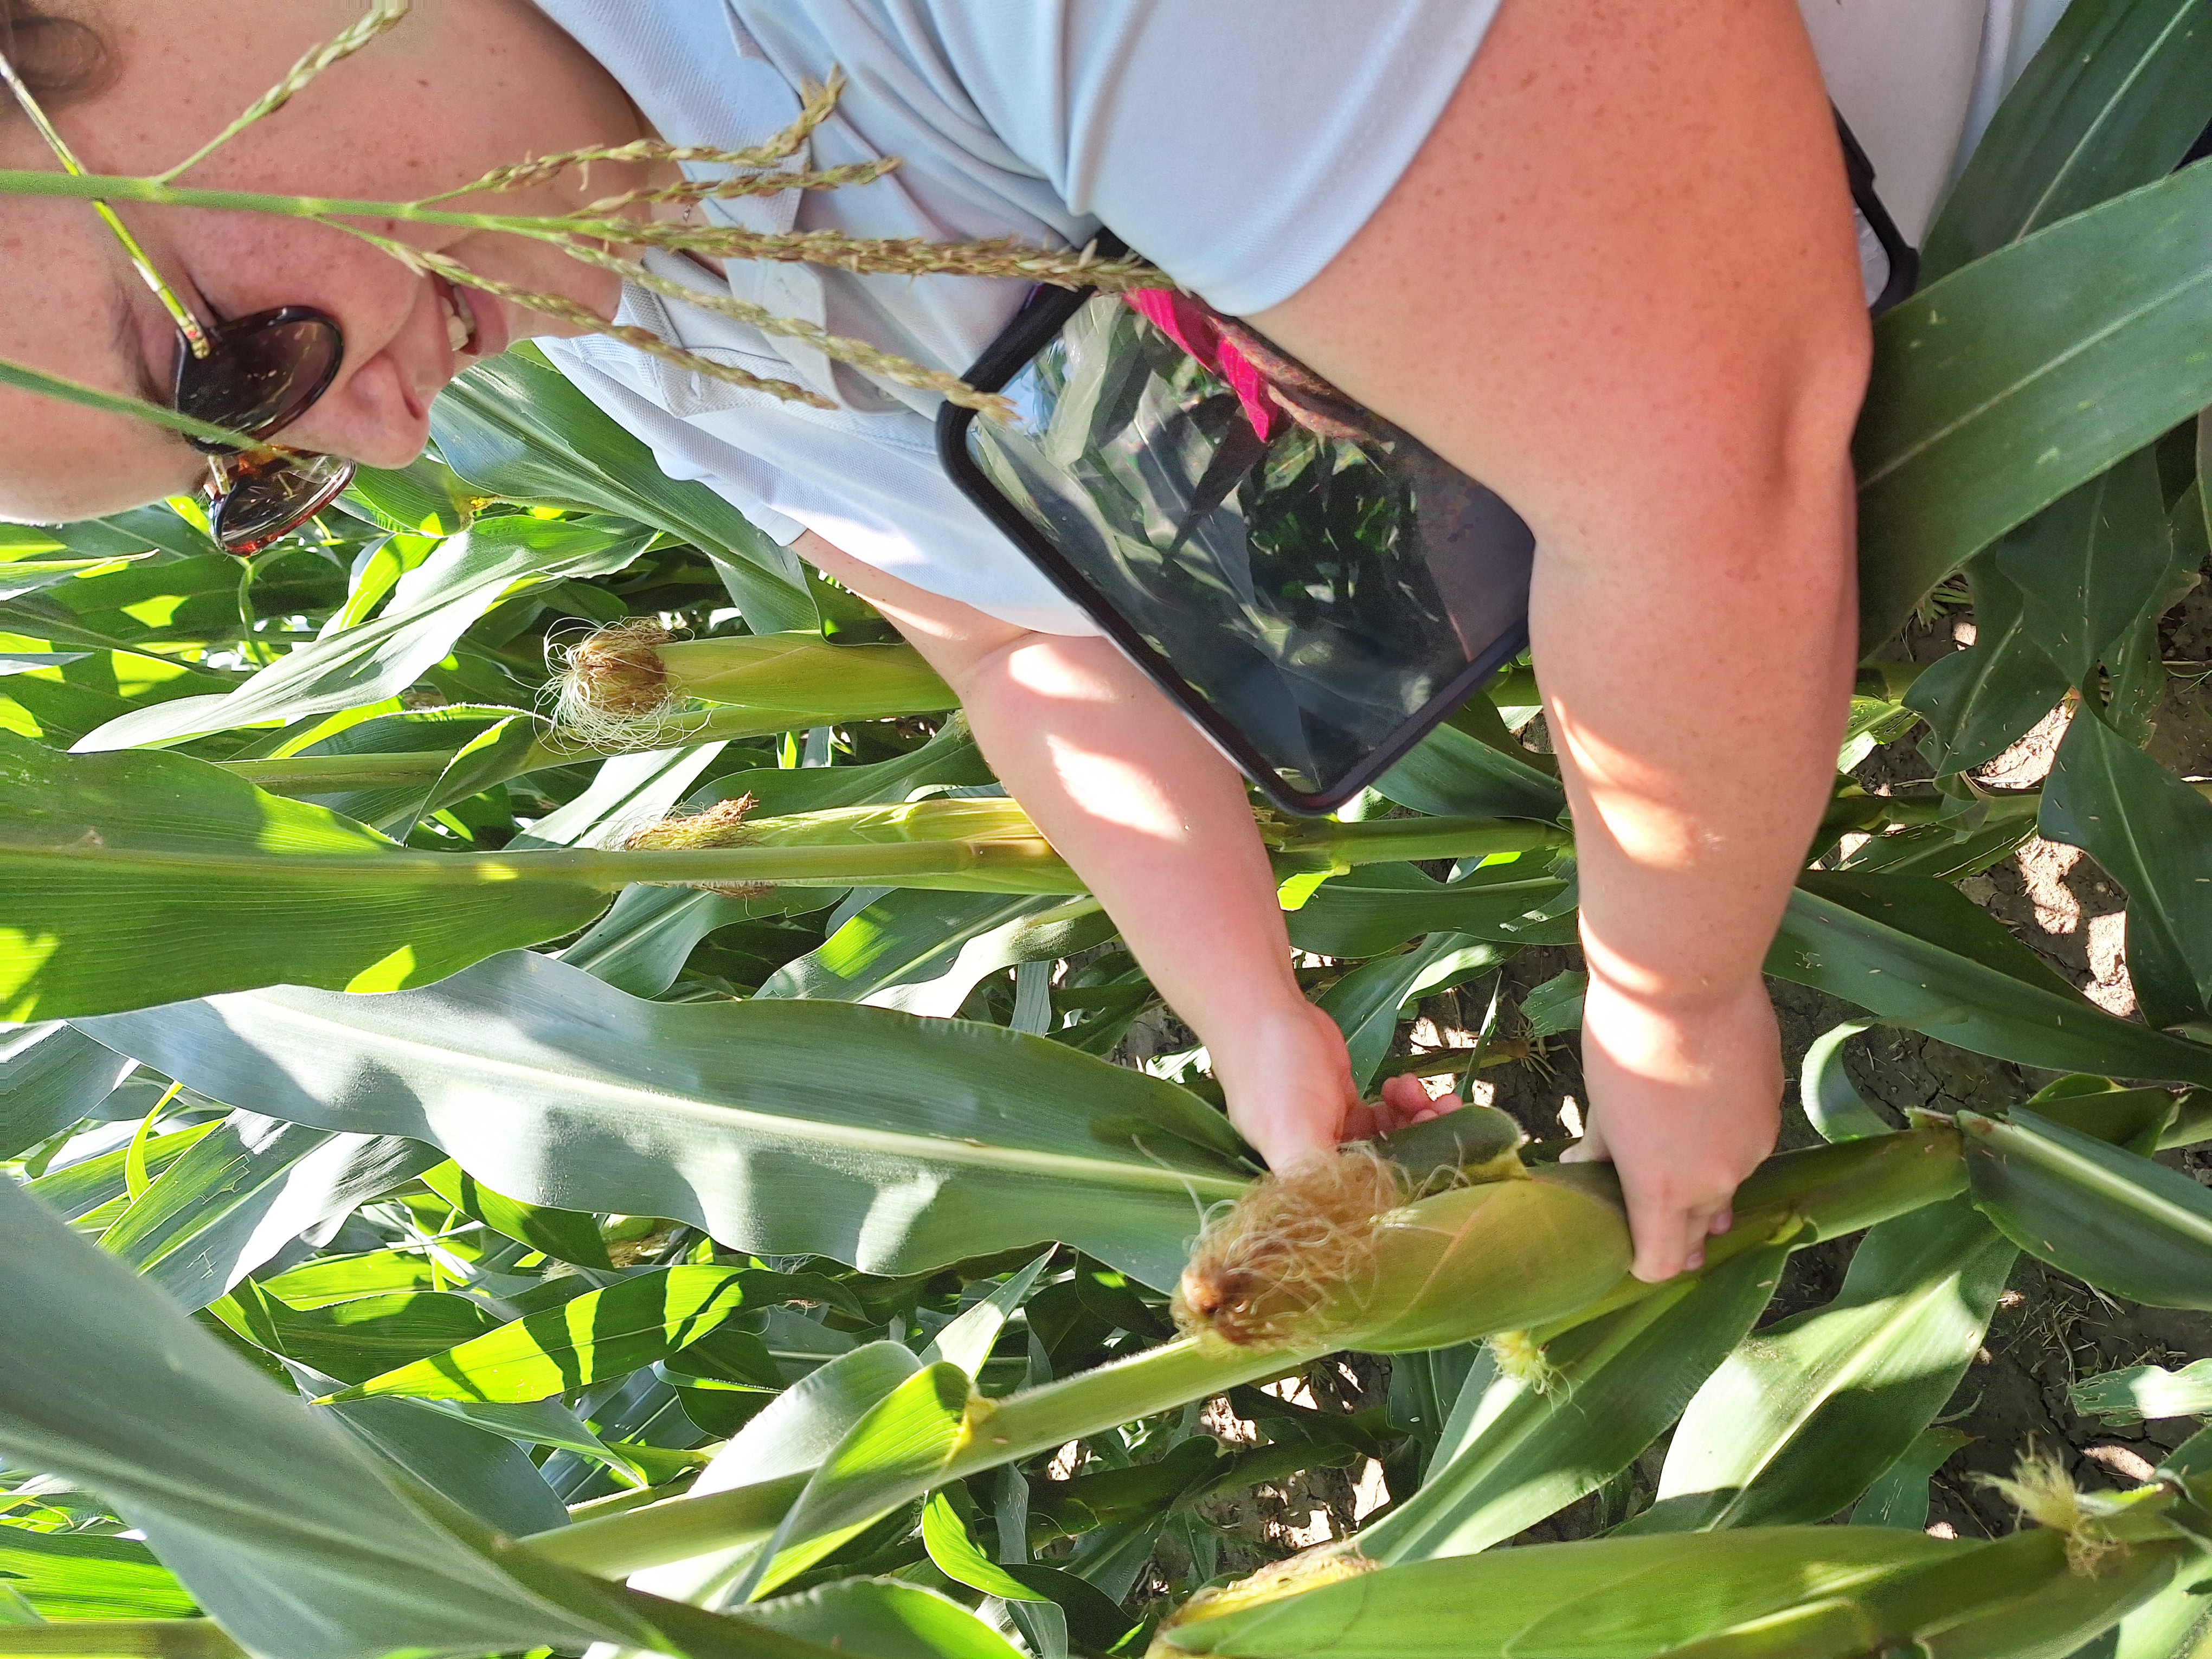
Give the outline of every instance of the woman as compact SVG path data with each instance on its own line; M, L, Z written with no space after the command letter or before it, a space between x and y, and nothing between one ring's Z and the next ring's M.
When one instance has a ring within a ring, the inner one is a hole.
M1081 244L1103 226L1514 502L1540 538L1531 629L1577 830L1589 983L1584 1030L1590 1156L1619 1164L1644 1279L1699 1265L1741 1177L1772 1147L1783 1075L1759 964L1828 793L1854 656L1850 435L1869 349L1852 213L1820 64L1791 0L1375 0L1364 5L1194 0L419 0L405 24L191 171L185 183L361 198L428 196L522 157L659 135L726 149L760 140L796 114L798 83L842 66L851 83L809 158L817 166L897 155L900 171L865 188L709 204L744 223L956 239L1005 234ZM878 605L957 690L996 771L1103 901L1161 991L1206 1045L1237 1124L1275 1168L1433 1109L1410 1079L1362 1106L1336 1029L1298 993L1269 868L1234 771L939 476L928 453L929 400L683 307L634 293L628 319L829 398L834 411L803 410L660 368L599 339L554 349L574 377L681 474L705 478L807 559ZM310 305L340 322L346 349L334 383L283 433L286 445L398 468L421 451L436 392L469 362L548 325L527 312L420 276L337 231L270 217L126 210L148 256L192 302L225 316ZM356 0L226 0L220 28L184 0L6 0L9 50L91 169L138 173L174 163L359 10ZM165 386L178 349L173 326L83 203L11 198L0 211L0 356L118 390ZM659 255L657 269L957 370L1019 304L1018 283L854 276L791 265L713 267ZM47 522L103 514L191 487L201 463L153 428L5 394L0 516ZM616 313L617 282L524 240L433 228L375 226L497 278ZM1933 125L1956 137L1982 48L1984 2L1911 4L1913 63L1958 60ZM514 211L559 212L648 179L604 164L501 199ZM0 163L52 164L27 121L0 122Z

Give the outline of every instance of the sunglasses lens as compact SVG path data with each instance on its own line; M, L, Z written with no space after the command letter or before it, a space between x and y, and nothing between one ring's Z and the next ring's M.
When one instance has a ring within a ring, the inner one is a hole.
M337 323L320 313L291 307L226 324L215 332L212 354L202 359L184 352L179 363L175 402L179 411L252 437L268 437L298 418L326 390L337 374L343 356L343 338ZM208 452L217 447L196 442L194 447Z
M337 457L283 452L260 462L239 462L233 471L230 488L215 502L210 517L216 541L227 551L241 556L250 555L296 529L326 507L349 485L356 471L353 463Z

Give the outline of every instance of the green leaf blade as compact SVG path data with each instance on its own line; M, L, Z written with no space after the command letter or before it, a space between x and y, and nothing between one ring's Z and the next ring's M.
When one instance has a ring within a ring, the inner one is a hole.
M542 1400L634 1371L678 1352L747 1307L778 1301L799 1281L761 1270L681 1265L638 1275L604 1290L588 1292L544 1312L531 1315L433 1356L375 1376L329 1398L333 1403L365 1398L400 1397L517 1403Z
M1236 1196L1248 1179L1226 1120L1171 1084L1004 1029L836 1003L787 1001L678 1005L641 1001L544 957L514 952L425 990L368 998L285 989L84 1022L94 1036L255 1111L328 1129L404 1135L441 1147L496 1188L528 1202L586 1212L661 1215L701 1225L729 1248L774 1254L823 1254L873 1272L903 1273L1058 1237L1157 1286L1176 1283L1200 1200Z
M2212 1194L2187 1176L2027 1110L2016 1109L2007 1123L1962 1113L1959 1122L1967 1136L1967 1169L1976 1205L2020 1248L2105 1290L2152 1305L2212 1310Z
M2212 402L2212 356L2200 349L2212 317L2212 167L2196 166L2051 227L1959 270L1900 304L1876 324L1876 368L1856 442L1860 474L1862 647L1870 650L1887 640L1934 584L2001 536Z

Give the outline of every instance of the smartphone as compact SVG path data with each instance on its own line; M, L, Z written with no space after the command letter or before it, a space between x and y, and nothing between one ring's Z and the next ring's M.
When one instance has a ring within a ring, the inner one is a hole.
M1258 404L1241 364L1225 375L1126 296L1042 289L969 376L971 385L1010 397L1018 419L1005 425L949 405L939 420L945 467L968 495L1280 807L1304 815L1332 811L1370 784L1526 643L1526 606L1534 538L1504 502L1417 441L1303 373L1291 400Z
M1528 599L1535 550L1533 532L1502 498L1240 324L1170 289L1125 295L1040 289L965 378L1012 401L1018 418L1002 424L949 404L938 419L940 458L957 485L1280 808L1301 816L1331 812L1374 782L1527 644ZM1854 194L1860 203L1869 296L1877 311L1910 289L1912 257L1873 193L1871 169L1845 131Z

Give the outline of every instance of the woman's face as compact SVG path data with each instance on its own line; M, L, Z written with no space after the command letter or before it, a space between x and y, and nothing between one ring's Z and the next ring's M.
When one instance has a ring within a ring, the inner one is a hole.
M416 200L531 156L637 138L639 118L614 81L526 0L416 0L409 19L176 182L195 186L370 200ZM347 337L343 365L332 387L281 441L386 468L407 465L425 445L432 398L475 355L454 350L446 289L341 231L278 216L124 204L118 209L168 283L206 320L296 304L337 317ZM361 17L365 0L68 0L45 7L94 24L107 44L114 71L96 93L52 112L57 125L92 172L143 175L173 165L211 137L308 52ZM0 195L0 356L102 388L166 402L179 348L174 327L88 203ZM0 389L0 520L56 523L97 516L198 488L205 465L182 441L147 423ZM525 238L381 221L364 228L457 258L479 273L612 313L619 283ZM447 205L523 214L562 212L626 184L605 166L527 191ZM495 351L520 335L552 331L541 318L472 293L477 351ZM0 94L0 167L53 170L55 159L10 100Z

